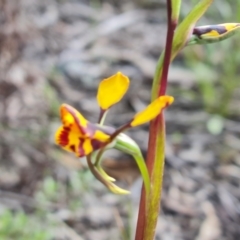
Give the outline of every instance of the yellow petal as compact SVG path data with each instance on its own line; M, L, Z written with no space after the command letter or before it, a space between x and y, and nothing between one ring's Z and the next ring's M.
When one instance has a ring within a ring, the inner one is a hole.
M129 85L129 81L128 77L124 75L120 72L118 72L118 73L100 82L99 89L98 87L97 99L99 106L104 110L108 109L109 108L113 105L120 101L125 94L128 89Z
M79 157L87 155L93 151L93 148L91 143L91 139L88 138L93 134L94 130L90 129L89 130L88 122L77 110L69 105L65 104L63 104L60 108L60 112L61 120L63 124L56 132L55 136L55 140L56 144L60 145L64 150L71 152L73 152Z
M70 127L62 126L56 131L55 138L55 140L56 144L60 145L64 150L75 153L77 157L80 157L85 156L92 152L94 150L91 141L92 140L88 138L84 138L84 137L81 132L77 129L74 129Z
M60 108L60 112L61 120L63 124L63 125L68 127L74 125L76 125L81 128L85 128L86 127L88 122L76 109L71 106L67 104L62 104Z
M96 130L93 136L93 139L95 139L101 142L108 142L106 141L110 140L110 135L107 134L102 131L98 130Z
M130 124L133 127L143 124L150 121L160 114L160 113L162 110L163 109L169 105L174 101L174 98L170 96L162 96L158 98L149 105L142 111L136 114Z

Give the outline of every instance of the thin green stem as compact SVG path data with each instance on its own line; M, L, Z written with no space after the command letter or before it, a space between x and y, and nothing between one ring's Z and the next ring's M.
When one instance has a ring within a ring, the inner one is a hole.
M98 122L100 125L103 125L104 122L107 114L108 112L108 110L106 110L100 109L100 112Z
M91 155L89 155L85 158L87 158L87 163L90 170L97 179L101 182L107 187L109 187L109 186L108 182L104 179L97 169L96 169L91 160Z

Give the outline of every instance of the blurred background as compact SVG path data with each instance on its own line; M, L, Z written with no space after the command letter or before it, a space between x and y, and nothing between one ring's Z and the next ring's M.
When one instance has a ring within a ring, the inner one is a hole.
M96 122L99 111L95 98L98 82L120 70L131 78L131 87L123 101L112 109L107 118L107 125L118 126L129 120L131 116L149 103L151 84L156 62L165 44L166 24L165 0L102 1L98 0L0 0L0 240L129 240L133 239L135 229L141 183L138 171L133 159L113 150L106 154L103 165L107 172L118 179L120 186L128 188L132 191L131 196L119 196L111 194L91 175L83 161L78 161L73 154L67 153L54 145L54 132L60 124L59 113L59 105L64 102L76 106L91 122ZM193 46L185 48L170 67L168 94L175 96L175 103L166 111L167 129L166 163L161 211L156 232L156 240L240 240L240 234L240 81L240 42L238 35L223 42L205 46ZM228 22L240 22L240 0L217 0L197 25L204 25ZM148 126L144 126L127 132L140 146L145 156L147 148ZM187 0L182 2L181 20L197 1Z

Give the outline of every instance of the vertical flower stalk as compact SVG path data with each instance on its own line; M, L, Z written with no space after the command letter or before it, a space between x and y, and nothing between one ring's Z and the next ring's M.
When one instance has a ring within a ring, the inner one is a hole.
M147 198L144 188L142 188L138 219L135 240L150 240L154 239L155 232L160 206L161 193L162 189L165 157L165 122L163 113L162 113L150 123L150 132L147 159L147 165L150 177L151 185L151 191ZM177 26L181 0L167 0L168 31L167 34L165 49L158 61L152 87L152 101L160 96L165 95L167 87L167 80L169 67L170 63L181 49L186 45L188 40L192 33L194 26L197 21L204 13L211 4L213 0L201 0L193 9L178 27L175 32L176 25ZM145 200L149 199L149 201Z
M147 161L147 165L152 185L149 200L150 198L150 202L146 203L145 190L142 188L142 192L140 204L138 221L135 240L144 239L153 239L155 232L155 228L157 221L160 204L162 183L164 168L164 162L165 154L164 156L165 140L165 125L164 116L162 112L158 117L153 120L150 125L150 136L148 148ZM167 86L167 78L168 74L169 66L171 59L172 43L173 41L174 31L177 25L178 18L178 14L180 7L180 1L174 1L168 0L167 3L168 27L163 65L163 69L161 64L162 58L160 57L154 79L159 79L160 84L153 84L152 95L152 101L155 97L155 95L160 96L165 95L166 90ZM172 14L172 2L175 2L174 14Z

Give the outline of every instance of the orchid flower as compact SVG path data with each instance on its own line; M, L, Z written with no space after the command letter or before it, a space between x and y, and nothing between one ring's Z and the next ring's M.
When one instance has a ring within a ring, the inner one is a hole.
M127 91L130 83L128 77L119 72L114 75L100 82L97 95L97 101L100 107L100 114L98 123L92 123L85 119L83 115L78 110L67 104L62 104L60 108L60 113L62 124L56 132L55 137L56 144L60 145L64 150L75 153L76 157L82 157L86 156L89 168L98 180L99 180L111 191L118 194L127 194L129 192L116 186L113 182L116 180L109 176L102 168L100 163L104 151L110 148L115 148L132 155L135 159L142 175L147 193L150 189L150 182L148 173L144 159L138 146L132 139L123 133L127 129L141 125L150 121L160 114L162 110L172 103L174 99L170 96L162 96L158 98L150 104L142 111L134 115L128 122L117 129L113 127L103 125L107 113L112 106L120 101Z

